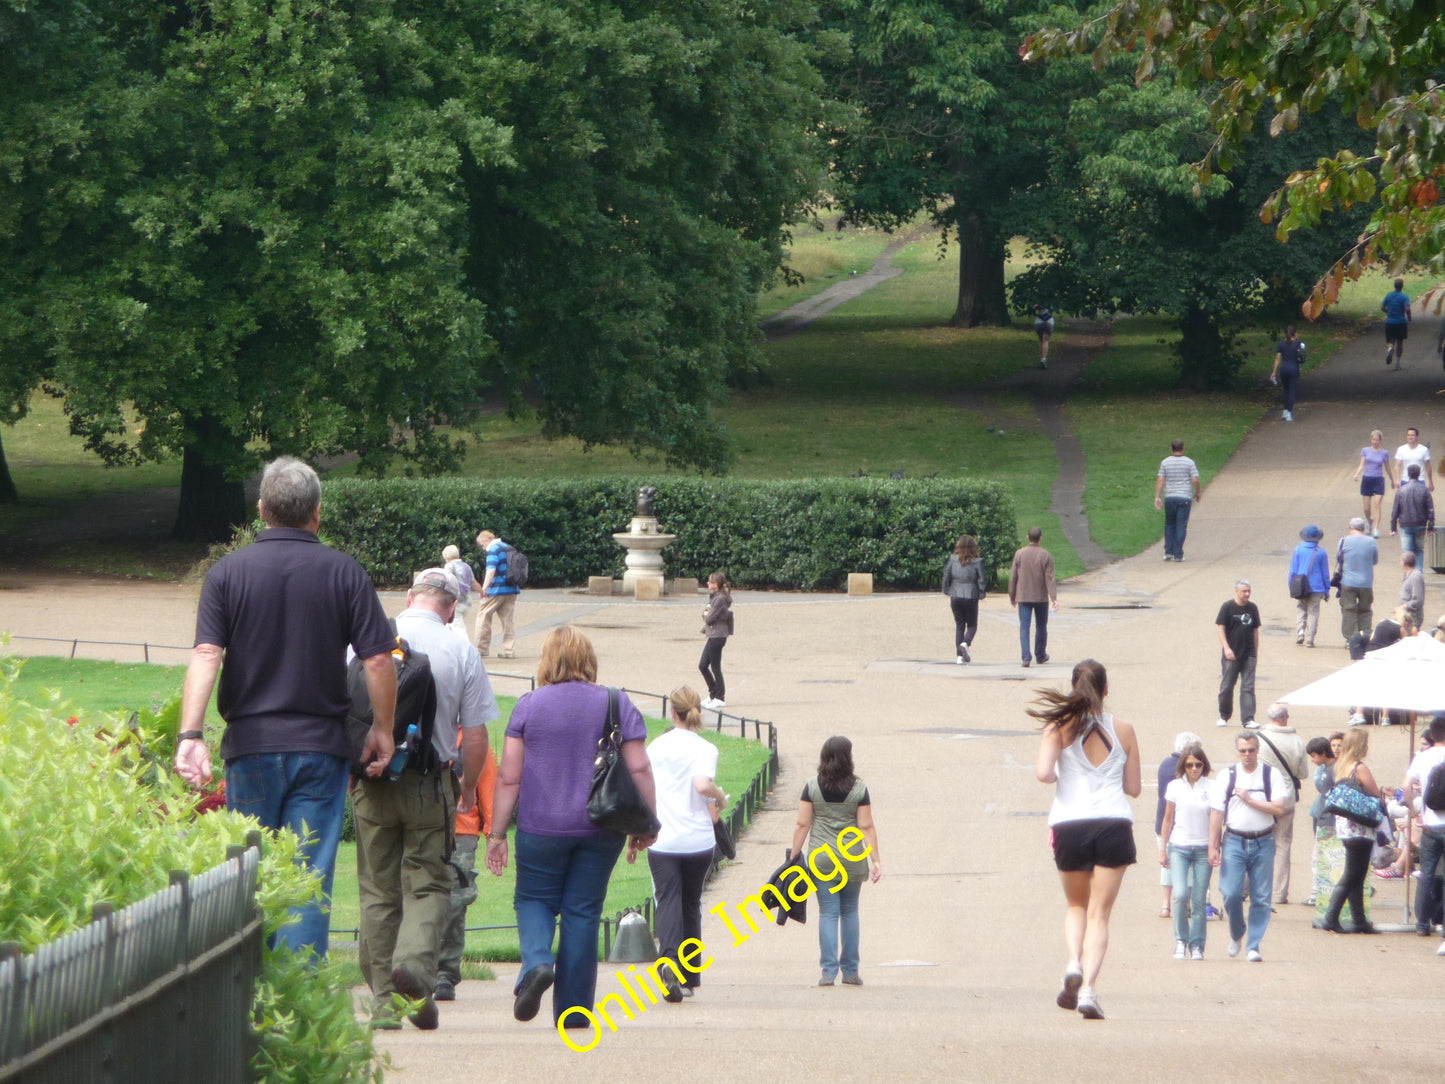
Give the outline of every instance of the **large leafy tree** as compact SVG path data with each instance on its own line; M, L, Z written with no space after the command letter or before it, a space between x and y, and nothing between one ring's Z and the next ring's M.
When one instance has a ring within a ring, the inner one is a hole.
M1003 272L1007 239L1029 227L1019 210L1018 196L1043 176L1051 143L1065 135L1068 101L1078 93L1088 93L1097 82L1073 65L1055 75L1020 62L1018 50L1025 34L1059 6L1043 0L827 0L822 5L823 70L842 111L831 133L842 202L849 217L891 228L924 210L959 241L959 301L950 322L957 326L1009 322ZM1064 74L1084 76L1080 86L1061 85Z
M707 409L726 377L756 366L755 298L780 266L786 225L822 187L822 157L816 127L822 87L796 34L811 10L791 0L761 5L719 0L680 5L667 0L504 0L478 9L484 24L478 32L505 71L506 93L494 114L513 131L512 163L482 165L467 176L474 244L468 260L469 282L485 301L514 403L528 392L549 433L571 433L590 443L614 441L660 450L672 461L719 468L729 456L724 433Z
M1207 148L1209 137L1207 105L1194 91L1179 88L1167 72L1136 89L1127 79L1106 86L1094 97L1075 101L1070 108L1070 148L1052 154L1047 181L1030 194L1040 229L1033 232L1035 262L1013 282L1015 304L1046 301L1071 311L1165 313L1175 317L1180 336L1175 345L1184 385L1196 388L1228 385L1244 359L1234 347L1234 332L1253 323L1283 324L1312 284L1320 266L1353 240L1366 219L1361 208L1337 217L1326 226L1282 245L1258 217L1258 207L1283 171L1313 163L1324 150L1360 141L1343 117L1312 131L1287 133L1279 140L1253 139L1228 174L1215 173L1201 184L1191 166Z
M718 468L726 459L725 435L708 410L728 371L752 365L755 294L779 264L784 226L817 188L817 79L792 34L809 10L782 3L760 13L732 0L685 5L584 0L504 0L486 5L415 0L219 0L162 6L97 0L88 46L107 62L38 100L78 116L60 176L96 178L83 192L40 179L40 154L19 161L20 184L0 194L61 195L73 265L52 251L61 235L13 239L35 256L15 302L28 339L0 340L0 350L40 359L32 372L64 392L75 430L109 460L183 453L181 536L214 539L243 516L239 480L268 455L358 453L363 471L379 471L399 455L428 473L449 466L457 447L437 426L467 419L489 380L540 412L549 432L660 450L674 461ZM10 0L27 36L42 41L52 24L22 0ZM126 403L143 418L138 440L121 426Z
M1322 112L1343 112L1372 137L1373 146L1361 153L1346 140L1282 175L1262 202L1262 218L1274 224L1281 240L1318 223L1330 212L1365 204L1373 213L1357 241L1342 251L1306 301L1306 315L1317 315L1337 294L1341 281L1377 257L1397 268L1412 260L1445 272L1445 208L1439 201L1439 179L1445 171L1445 96L1437 82L1445 68L1445 23L1434 0L1395 0L1380 4L1351 0L1312 0L1308 3L1276 4L1245 0L1132 0L1110 4L1093 19L1040 33L1028 43L1032 56L1089 52L1099 66L1128 53L1141 83L1168 65L1188 85L1200 87L1209 96L1216 139L1198 159L1195 171L1203 184L1214 171L1258 150L1245 144L1261 122L1276 137L1302 126L1316 126Z

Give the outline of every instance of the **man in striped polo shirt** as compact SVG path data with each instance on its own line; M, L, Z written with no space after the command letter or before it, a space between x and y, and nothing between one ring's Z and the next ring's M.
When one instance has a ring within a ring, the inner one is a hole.
M1184 441L1176 438L1172 443L1172 454L1161 461L1156 482L1155 507L1164 511L1165 517L1164 535L1165 561L1184 561L1183 549L1192 503L1202 499L1198 468L1193 460L1184 454Z

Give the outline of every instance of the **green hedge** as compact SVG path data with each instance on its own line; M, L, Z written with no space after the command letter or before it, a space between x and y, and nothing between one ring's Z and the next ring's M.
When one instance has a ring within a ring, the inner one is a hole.
M660 480L654 508L663 530L678 537L663 553L667 576L704 577L721 568L740 586L802 590L842 590L849 572L872 572L878 587L913 589L937 588L946 557L960 532L976 534L991 575L1006 571L1019 538L1010 494L999 484L945 480L822 479L777 481L667 477ZM622 576L625 556L611 535L627 530L642 477L611 477L582 480L389 479L328 481L323 485L323 533L328 542L357 558L379 585L407 584L416 570L438 562L444 545L457 544L476 566L475 534L488 527L527 554L535 586L576 585L596 575Z

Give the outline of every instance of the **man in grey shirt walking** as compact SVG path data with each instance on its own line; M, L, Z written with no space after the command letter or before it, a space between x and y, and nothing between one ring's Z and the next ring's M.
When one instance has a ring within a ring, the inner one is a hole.
M1342 619L1342 634L1347 642L1357 631L1368 638L1372 631L1373 577L1378 558L1378 545L1370 535L1368 522L1362 517L1355 517L1349 521L1349 534L1341 540L1337 553L1337 564L1340 575L1339 597Z

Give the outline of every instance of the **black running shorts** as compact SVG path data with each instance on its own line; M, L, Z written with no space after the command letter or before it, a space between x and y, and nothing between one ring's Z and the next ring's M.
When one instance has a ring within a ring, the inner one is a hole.
M1115 818L1100 818L1062 822L1051 828L1051 841L1057 868L1061 871L1090 871L1096 866L1115 868L1135 864L1137 860L1132 821Z

